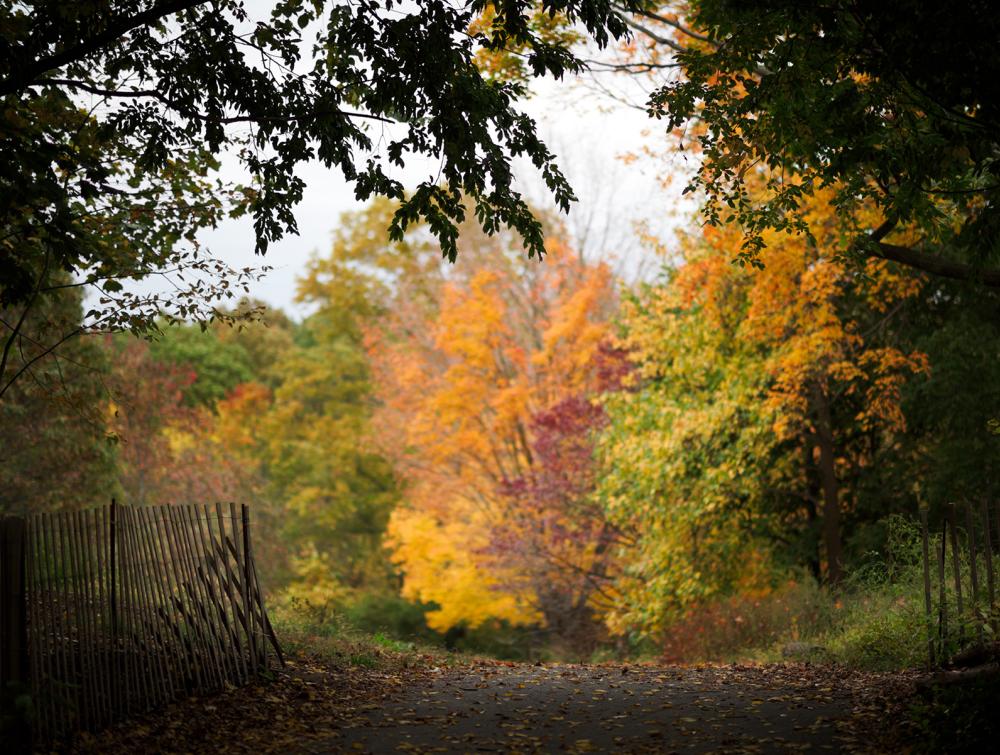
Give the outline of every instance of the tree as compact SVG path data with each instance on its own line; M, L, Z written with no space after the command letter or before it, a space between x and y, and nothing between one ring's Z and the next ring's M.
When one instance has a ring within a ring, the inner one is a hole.
M815 247L804 239L768 231L762 270L747 271L729 263L743 236L739 227L707 228L703 234L684 238L681 265L625 305L625 339L640 379L634 390L607 399L610 421L599 442L599 492L612 522L638 533L638 544L625 554L619 589L624 598L611 617L615 627L657 631L694 608L733 592L768 589L774 574L788 567L805 568L832 585L841 581L854 535L883 516L915 505L912 488L887 485L913 471L906 431L905 391L923 386L929 368L927 355L915 348L904 318L909 308L924 306L925 281L908 269L871 259L860 272L841 259L841 242L825 196L810 199L808 221L819 230Z
M350 214L341 219L330 254L313 260L299 284L298 297L316 310L298 329L295 346L290 348L271 372L276 380L273 403L265 416L259 418L265 438L260 458L266 471L268 495L283 509L282 531L292 553L291 593L320 606L329 604L344 608L363 595L381 595L395 590L394 573L384 551L383 539L390 512L399 495L393 467L372 441L371 422L376 403L363 329L382 307L382 281L351 267L355 258L368 265L377 261L377 251L385 246L384 229L391 212L389 203L377 203L369 213Z
M404 503L393 513L389 532L395 560L404 575L403 596L438 605L427 617L431 627L439 630L502 621L523 625L542 624L566 642L591 641L599 610L594 604L611 549L592 542L588 535L604 531L587 499L589 476L557 489L556 480L584 463L587 433L599 420L568 399L589 403L598 383L600 354L608 335L616 298L612 276L605 265L588 263L553 237L544 265L527 260L511 237L463 236L462 261L452 270L401 264L409 272L392 285L388 309L369 334L380 406L375 418L379 438L402 478ZM560 434L573 431L581 449ZM605 540L615 538L608 526Z
M682 142L697 144L700 166L687 189L705 193L704 217L712 224L738 222L746 233L739 259L756 265L767 228L810 234L804 217L809 197L830 187L843 232L854 240L845 255L889 259L936 275L1000 286L1000 270L992 267L1000 250L1000 217L995 200L1000 181L995 155L1000 145L1000 59L994 42L1000 35L1000 21L985 0L936 5L912 0L892 3L839 1L805 5L787 0L745 3L728 0L693 0L684 4L648 5L628 22L673 54L682 76L651 93L649 112L679 132ZM864 208L873 206L877 212L865 216Z
M618 548L634 542L630 535L609 521L595 494L598 468L594 458L594 437L606 424L606 414L598 399L602 392L619 388L627 369L624 351L604 345L593 356L600 373L592 394L572 395L533 415L529 427L532 444L532 466L524 475L501 483L498 515L490 527L489 542L483 553L485 562L509 576L498 588L506 593L536 595L533 601L554 639L579 655L587 658L604 635L600 618L608 614L620 601L614 584L618 574Z
M64 285L95 287L99 301L87 312L86 327L148 334L165 309L174 318L210 319L224 315L214 307L254 280L253 270L233 271L205 254L196 241L198 232L228 215L252 215L258 253L296 227L293 210L305 189L295 167L312 159L339 170L362 200L379 194L398 200L389 231L397 240L408 225L423 217L450 259L456 254L456 226L470 210L488 233L507 225L521 233L530 253L543 253L542 228L513 185L511 158L525 156L539 169L561 208L567 209L574 195L528 117L514 108L525 86L488 77L475 66L476 51L514 45L522 49L533 76L561 76L582 66L564 41L539 34L528 0L507 3L487 24L469 29L487 6L481 0L456 6L441 0L424 0L403 10L392 0L349 4L279 0L267 18L253 19L241 0L101 0L89 3L5 0L0 6L0 94L4 106L0 129L0 308L28 307L54 292L46 272L60 269L75 277ZM581 25L600 46L624 33L625 27L604 0L543 2L544 11ZM438 164L435 174L408 192L393 171L423 157ZM178 288L166 296L138 291L122 283L167 274ZM231 186L218 179L219 155L237 158L250 180ZM75 329L46 345L51 349L81 330ZM16 337L18 317L4 339Z
M238 385L251 381L252 377L249 353L233 338L226 339L224 333L216 329L204 330L195 325L182 325L167 331L160 337L150 343L149 354L154 361L170 365L186 365L194 371L195 378L185 391L184 399L187 405L211 408L233 391Z
M68 345L55 359L35 360L48 340L62 331L76 327L82 316L79 292L65 288L28 314L20 328L17 340L11 343L5 371L0 371L0 383L13 385L5 401L0 402L0 513L20 516L35 511L76 508L105 501L114 493L115 445L107 433L107 409L105 385L111 368L97 342L79 341ZM0 308L0 323L8 323L20 313ZM65 281L67 276L58 274L51 278L54 285ZM23 378L13 382L16 372Z
M151 358L147 342L108 337L107 348L115 368L108 382L112 416L111 428L118 442L118 471L124 502L133 505L170 503L169 481L177 465L175 450L171 442L171 435L197 422L197 412L185 404L184 395L198 377L190 365L158 363Z

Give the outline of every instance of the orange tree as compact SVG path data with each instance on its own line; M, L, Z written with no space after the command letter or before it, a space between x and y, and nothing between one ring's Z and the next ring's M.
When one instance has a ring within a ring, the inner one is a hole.
M380 406L376 415L377 434L404 482L403 504L393 513L389 533L394 558L404 574L404 596L437 605L427 618L432 628L475 627L491 619L516 624L544 624L570 642L586 642L612 571L609 543L615 536L598 509L586 504L592 486L586 466L589 449L568 447L567 431L583 442L599 421L588 408L601 383L616 295L612 274L604 265L587 263L563 243L550 238L544 262L531 261L508 236L489 238L471 233L464 238L461 262L445 269L417 245L399 250L400 262L392 263L384 316L367 332ZM540 488L569 473L580 477L546 498Z

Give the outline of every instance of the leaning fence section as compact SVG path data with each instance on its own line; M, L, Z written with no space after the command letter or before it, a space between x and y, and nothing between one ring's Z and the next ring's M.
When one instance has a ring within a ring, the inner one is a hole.
M984 501L977 503L951 503L946 505L938 527L929 526L927 509L921 509L924 595L928 658L932 666L948 662L958 654L984 652L994 644L1000 625L1000 615L998 611L996 570L1000 547L1000 506Z
M5 641L19 625L26 652L20 658L32 697L34 734L42 742L74 730L100 728L129 715L143 712L184 696L241 684L267 669L272 659L284 660L266 612L253 556L248 507L229 505L112 506L82 511L37 514L22 520L4 520L4 589L11 592L18 576L10 576L18 539L21 543L23 579L22 617L3 613ZM5 598L16 614L19 601ZM5 650L6 664L19 662Z

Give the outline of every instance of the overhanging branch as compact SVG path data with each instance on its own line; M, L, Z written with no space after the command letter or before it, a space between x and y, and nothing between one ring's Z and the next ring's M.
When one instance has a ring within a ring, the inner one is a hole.
M205 3L205 0L166 0L132 16L112 20L103 31L52 54L41 57L22 66L15 66L12 74L0 80L0 96L15 93L45 73L82 59L103 49L134 29L153 24L166 17Z
M886 220L868 236L868 240L874 243L872 249L874 255L940 277L964 281L977 282L990 287L1000 288L1000 270L993 268L979 268L969 264L947 259L908 247L882 241L896 226L896 220Z
M963 263L957 262L915 250L911 248L879 241L877 248L880 257L942 277L958 280L978 282L991 287L1000 288L1000 269L982 269Z

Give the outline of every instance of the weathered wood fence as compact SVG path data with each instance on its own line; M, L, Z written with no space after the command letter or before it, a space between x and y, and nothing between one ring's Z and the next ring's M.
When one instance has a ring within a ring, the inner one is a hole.
M996 563L1000 555L1000 505L992 506L985 501L980 503L946 504L939 532L932 532L928 524L928 511L921 508L924 589L928 652L931 667L947 661L970 646L984 648L994 642L1000 621L997 606Z
M114 504L95 509L0 519L0 683L21 685L31 694L33 735L38 742L50 741L74 730L100 728L131 714L146 711L176 698L242 684L268 668L271 658L284 659L267 615L254 562L248 508L229 504L132 507Z

